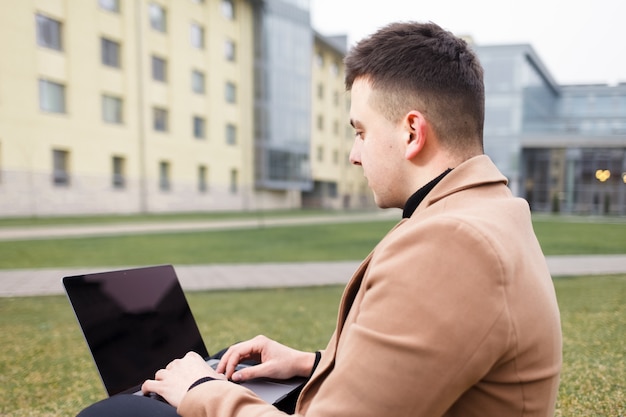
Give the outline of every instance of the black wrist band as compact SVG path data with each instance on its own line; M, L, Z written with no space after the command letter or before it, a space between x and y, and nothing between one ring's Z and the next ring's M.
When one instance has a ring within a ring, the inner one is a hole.
M201 378L196 381L192 384L190 386L188 389L188 391L199 385L209 381L215 380L216 379L208 376L205 377Z
M315 358L311 373L311 377L314 372L319 364L319 363L321 359L321 353L320 351L316 351L315 354Z

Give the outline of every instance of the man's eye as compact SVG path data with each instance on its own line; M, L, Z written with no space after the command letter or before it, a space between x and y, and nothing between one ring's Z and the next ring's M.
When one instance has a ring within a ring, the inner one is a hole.
M363 139L363 132L359 131L355 131L355 137L357 137L361 139Z

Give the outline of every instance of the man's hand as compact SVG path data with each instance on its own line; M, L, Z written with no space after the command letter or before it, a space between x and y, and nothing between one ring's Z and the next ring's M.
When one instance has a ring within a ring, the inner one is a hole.
M217 367L216 371L237 382L263 377L277 379L287 379L297 376L309 377L315 360L315 354L296 350L278 343L264 336L257 336L251 340L233 345L223 355ZM250 359L258 361L259 365L247 367L235 372L235 367L241 362Z
M217 373L211 368L201 356L194 352L190 352L183 358L172 361L167 367L156 372L154 380L146 380L142 386L142 391L144 394L155 393L160 395L172 406L177 407L192 384L201 378L208 376L217 379L226 379L225 376Z

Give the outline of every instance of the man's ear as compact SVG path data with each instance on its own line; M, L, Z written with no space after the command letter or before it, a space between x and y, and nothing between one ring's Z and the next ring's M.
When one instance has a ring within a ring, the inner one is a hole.
M406 145L405 156L406 160L411 160L417 156L423 148L425 144L427 136L426 134L427 128L427 123L423 115L418 111L410 111L405 117L405 127L408 133L408 137Z

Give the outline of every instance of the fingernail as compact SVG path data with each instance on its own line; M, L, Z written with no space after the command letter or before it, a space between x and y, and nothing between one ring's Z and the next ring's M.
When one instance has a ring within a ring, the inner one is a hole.
M241 381L242 379L242 375L238 372L237 372L232 375L232 380L235 381Z

